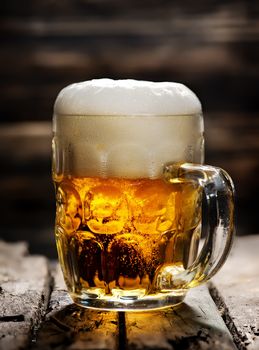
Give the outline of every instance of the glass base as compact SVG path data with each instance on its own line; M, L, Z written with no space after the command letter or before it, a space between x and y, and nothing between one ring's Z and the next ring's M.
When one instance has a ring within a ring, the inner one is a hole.
M149 295L141 297L137 296L132 293L125 293L116 297L112 296L106 296L98 297L94 294L88 293L84 293L80 295L71 293L71 296L74 302L78 305L82 307L100 310L109 311L144 311L161 309L175 306L181 303L186 295L186 291L182 291L180 292L161 293L153 295Z

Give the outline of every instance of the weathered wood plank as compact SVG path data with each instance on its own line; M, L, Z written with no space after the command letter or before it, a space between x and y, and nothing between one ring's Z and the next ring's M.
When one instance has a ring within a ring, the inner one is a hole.
M259 256L258 252L259 246L259 236L255 235L237 239L234 245L231 255L222 269L214 278L213 282L216 287L211 288L212 294L216 302L221 309L224 317L229 328L234 335L238 348L243 349L255 350L259 349Z
M175 308L172 308L164 311L160 311L143 313L130 313L126 314L126 326L128 349L158 349L162 350L177 349L204 349L223 350L236 349L231 336L220 315L205 285L194 289L188 293L184 303Z
M0 241L0 337L0 349L6 350L19 349L26 349L33 336L35 329L39 326L48 301L50 289L50 278L47 260L43 257L39 256L26 256L27 248L24 243L8 244Z
M65 287L59 265L55 265L53 272L55 283L49 305L49 309L44 323L38 334L35 349L92 349L101 349L110 350L118 348L118 314L113 312L103 312L81 308L74 304L72 302Z
M46 316L46 320L39 332L34 349L118 349L176 349L184 347L184 349L236 349L231 336L205 286L194 289L188 294L184 303L176 308L163 311L140 313L124 313L102 312L80 308L73 304L67 293L58 264L54 270L55 286L52 293L49 305L49 310Z

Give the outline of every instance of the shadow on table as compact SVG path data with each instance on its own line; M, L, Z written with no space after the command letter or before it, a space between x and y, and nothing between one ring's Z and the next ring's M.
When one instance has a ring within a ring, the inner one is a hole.
M58 311L51 311L47 316L46 320L38 333L36 344L35 348L54 349L62 349L76 344L76 348L93 348L113 348L111 344L113 341L117 349L125 349L133 347L142 343L139 348L157 348L158 344L164 348L184 349L195 348L206 344L207 346L222 341L223 336L222 331L215 321L213 325L207 314L202 316L202 311L192 307L185 303L183 303L176 307L164 310L156 311L127 313L123 312L106 312L81 308L75 304L71 304L62 308ZM111 339L110 346L107 346ZM102 345L105 341L106 346Z

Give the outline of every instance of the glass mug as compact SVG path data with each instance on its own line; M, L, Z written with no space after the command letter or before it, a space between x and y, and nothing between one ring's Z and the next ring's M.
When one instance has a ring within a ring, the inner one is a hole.
M71 85L61 91L55 103L53 123L54 127L53 150L53 177L56 193L56 218L55 233L60 264L68 290L74 302L85 307L107 310L145 310L162 308L181 303L189 289L207 281L215 274L225 261L231 246L234 231L233 218L233 185L229 175L224 170L203 164L204 143L203 132L203 120L200 102L194 93L182 84L172 83L157 83L129 80L99 79ZM201 248L199 248L202 220L202 197L205 193L208 222L207 235Z

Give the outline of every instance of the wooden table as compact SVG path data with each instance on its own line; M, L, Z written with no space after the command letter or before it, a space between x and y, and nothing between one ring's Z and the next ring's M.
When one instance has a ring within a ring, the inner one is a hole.
M72 303L64 285L58 264L48 261L44 256L32 256L27 253L26 243L8 244L0 241L0 349L6 350L17 349L67 349L71 350L88 349L120 349L148 349L173 350L202 349L222 350L233 349L259 349L259 236L248 236L236 240L231 254L226 264L210 284L195 288L189 292L185 301L179 307L167 309L163 311L140 313L104 312L82 309Z

